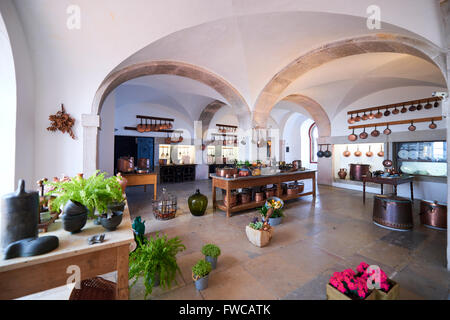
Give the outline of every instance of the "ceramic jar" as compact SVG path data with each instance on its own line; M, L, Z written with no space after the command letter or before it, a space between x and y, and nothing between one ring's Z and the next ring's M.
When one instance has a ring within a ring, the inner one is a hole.
M341 179L345 179L347 175L347 170L345 168L341 168L338 173L339 178Z
M63 228L67 231L72 233L76 233L80 232L87 222L88 210L85 206L80 203L76 201L69 200L64 207L63 212L61 216Z

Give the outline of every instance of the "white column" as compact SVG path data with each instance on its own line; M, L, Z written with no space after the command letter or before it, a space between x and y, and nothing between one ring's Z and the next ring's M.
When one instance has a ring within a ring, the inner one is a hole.
M195 148L195 163L197 164L196 169L196 180L208 179L208 167L207 163L203 157L203 155L207 153L202 151L202 131L203 133L202 125L202 121L194 121L194 134L193 141Z
M98 128L100 125L100 117L95 114L82 114L83 138L83 172L86 177L90 176L97 170L98 164L98 145L97 140L98 132Z

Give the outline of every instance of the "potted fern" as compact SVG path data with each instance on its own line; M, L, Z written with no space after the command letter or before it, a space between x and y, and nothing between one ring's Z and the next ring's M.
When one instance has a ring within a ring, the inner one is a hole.
M218 256L221 254L221 251L219 247L213 244L206 244L206 245L202 247L202 252L205 256L205 261L208 261L210 264L211 262L212 269L215 269L216 268Z
M135 251L129 253L129 279L134 279L131 287L135 285L139 278L143 277L145 288L145 298L152 293L153 287L159 285L165 289L170 289L173 283L177 284L176 277L177 272L181 273L180 269L177 263L176 258L177 253L185 250L185 246L181 243L181 240L177 237L168 240L166 235L161 236L157 233L154 237L150 237L148 241L145 237L142 242L141 238L136 238L138 245Z
M59 181L47 183L52 190L47 193L47 195L53 195L58 197L51 202L51 209L56 211L63 207L63 225L66 230L71 231L65 228L71 226L69 222L81 220L83 216L94 218L96 214L101 216L102 225L109 230L114 230L121 221L123 212L124 200L121 187L116 177L112 177L106 178L106 173L101 173L98 171L86 179L80 174L72 178L65 178Z
M207 261L203 260L199 260L192 268L192 277L194 281L197 290L203 290L207 288L208 286L209 273L211 272L212 268L211 264Z

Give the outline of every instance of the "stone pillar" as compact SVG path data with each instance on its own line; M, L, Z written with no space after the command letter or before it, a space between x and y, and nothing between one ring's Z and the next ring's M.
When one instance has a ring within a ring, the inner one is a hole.
M86 178L93 174L97 170L98 166L98 129L100 125L100 119L99 115L93 114L82 114L83 138L83 172Z
M194 134L193 141L195 148L195 163L197 164L196 169L196 180L208 179L208 168L207 161L203 160L203 155L206 154L202 149L202 142L203 128L202 121L194 121Z
M332 185L333 174L332 171L332 157L328 158L322 157L323 158L318 158L317 169L317 183L319 184L328 185ZM318 139L318 143L321 144L329 144L330 142L330 137L319 137Z

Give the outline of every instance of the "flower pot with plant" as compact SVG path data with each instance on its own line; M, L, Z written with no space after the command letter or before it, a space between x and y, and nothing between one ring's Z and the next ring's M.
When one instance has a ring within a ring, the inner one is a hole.
M282 209L275 209L264 206L258 209L258 210L262 218L263 223L266 220L269 213L268 224L271 226L275 226L281 224L282 220L284 216Z
M106 173L101 173L98 171L85 180L81 174L73 178L67 178L49 183L53 190L48 192L47 195L54 195L58 197L51 202L51 210L57 210L62 207L64 207L62 219L64 226L64 221L77 214L81 210L79 206L84 206L87 210L86 215L94 219L96 211L100 215L103 221L102 225L109 230L113 230L121 223L124 203L124 200L120 184L116 177L112 177L106 178Z
M273 232L273 228L266 222L259 221L259 220L256 216L250 224L246 226L246 234L249 241L256 246L261 247L268 245L272 237Z
M214 269L216 268L218 256L221 254L221 251L219 247L213 244L207 244L202 248L202 252L205 256L205 261L209 261L207 262L211 263L212 269Z
M153 287L159 285L164 289L170 289L173 283L177 284L176 278L177 272L181 274L176 258L176 254L186 249L178 237L167 239L166 235L161 236L157 233L155 236L141 242L141 238L136 238L138 245L135 251L129 253L129 279L134 279L131 287L135 285L139 278L143 278L145 289L145 298L152 293Z
M326 287L327 300L375 300L375 291L368 288L367 284L367 280L362 277L358 276L352 269L347 269L341 272L334 272L334 273Z
M211 263L207 261L203 260L199 260L192 268L192 277L194 281L197 290L203 290L207 288L208 287L208 283L209 275L212 269Z
M372 286L375 287L375 300L394 300L398 299L399 293L399 284L393 280L388 278L385 272L381 268L377 268L373 269L369 267L369 263L361 262L356 269L359 276L363 278L366 282L370 276L372 280Z

